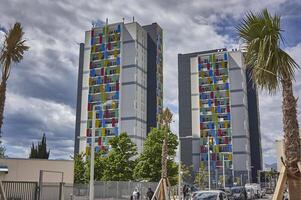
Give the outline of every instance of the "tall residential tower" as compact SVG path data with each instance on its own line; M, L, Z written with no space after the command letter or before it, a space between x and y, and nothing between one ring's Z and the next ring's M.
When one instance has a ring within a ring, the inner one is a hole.
M157 99L162 99L162 56L162 30L156 23L142 27L136 22L126 23L122 22L120 23L108 24L98 27L94 27L85 33L85 43L80 45L77 106L75 138L75 153L84 152L90 152L91 139L78 141L78 136L90 136L92 132L92 125L93 107L95 108L96 116L95 126L97 141L95 141L96 145L96 152L100 150L109 151L108 139L116 136L125 131L137 146L139 152L141 152L144 141L147 135L147 130L157 126L156 113L152 113L153 108L156 112L162 110L162 102ZM152 110L147 109L150 106Z
M210 171L211 187L221 187L221 177L226 176L225 181L226 185L230 185L234 182L240 182L245 183L251 180L251 169L252 164L250 142L249 114L252 111L248 109L248 92L246 72L242 52L238 51L227 51L227 49L215 50L178 55L179 93L179 130L181 146L181 161L189 167L192 163L196 174L201 166ZM252 105L256 112L257 118L257 95ZM258 123L253 125L255 127Z

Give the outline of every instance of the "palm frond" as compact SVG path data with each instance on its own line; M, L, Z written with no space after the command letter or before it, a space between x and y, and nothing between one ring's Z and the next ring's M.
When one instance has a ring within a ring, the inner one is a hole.
M29 49L29 47L25 45L26 41L23 37L24 34L23 29L20 23L16 22L12 28L6 33L3 47L1 51L0 60L1 65L2 63L2 78L7 80L9 76L11 68L12 63L19 63L23 58L23 53Z
M278 14L273 16L265 8L262 12L255 14L252 12L247 13L240 23L236 28L239 36L244 42L246 47L245 60L247 67L251 68L251 72L254 82L262 89L266 89L273 94L278 87L281 79L288 78L293 80L295 70L299 67L295 61L286 53L280 48L280 42L284 41L282 34L282 30L280 26L281 18Z

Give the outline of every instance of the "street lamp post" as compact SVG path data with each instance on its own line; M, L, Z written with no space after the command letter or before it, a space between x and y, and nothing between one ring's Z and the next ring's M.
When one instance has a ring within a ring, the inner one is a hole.
M180 196L181 192L181 145L180 136L179 139L179 164L178 175L179 173L178 177L179 175L178 180L178 196L179 200L181 199L181 194Z
M91 137L85 137L87 136L82 137L78 137L78 139L84 139L91 138L91 144L90 155L91 153L90 162L90 172L89 189L89 200L94 200L94 171L95 153L95 138L96 140L95 133L95 126L96 116L95 107L101 105L98 105L94 104L92 110L92 132ZM102 108L107 105L113 102L113 100L109 100L102 104ZM98 136L97 138L101 137L102 136Z
M223 166L223 187L225 188L226 187L226 183L225 178L226 180L225 173L225 163L224 154L222 154L222 160L223 164L222 162Z
M90 165L90 178L89 195L89 200L94 200L94 168L95 150L95 117L96 117L95 108L96 105L93 105L92 114L92 132L91 143L91 147L90 152L91 150Z
M209 187L208 185L209 190L211 190L211 167L210 162L211 162L210 158L211 160L210 155L210 144L209 139L210 139L208 134L207 139L207 149L208 153L207 151L208 155L208 183Z
M190 139L194 138L192 136L188 136L182 137L179 136L179 162L178 175L179 173L178 178L178 194L179 200L180 200L181 192L181 174L182 176L181 167L181 139L187 139L192 138Z

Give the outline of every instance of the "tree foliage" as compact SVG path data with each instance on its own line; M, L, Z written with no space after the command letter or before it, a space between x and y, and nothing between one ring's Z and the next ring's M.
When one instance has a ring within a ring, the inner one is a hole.
M133 170L135 166L134 156L137 155L137 148L136 146L131 140L126 133L121 133L120 135L109 140L109 144L110 144L112 148L109 153L108 157L106 158L105 165L105 171L104 169L103 179L109 181L125 181L132 180L133 178Z
M88 177L86 175L86 162L84 160L84 156L85 156L82 152L81 154L77 154L73 157L74 163L74 183L79 184L83 184L88 182Z
M135 167L135 162L134 158L137 154L136 146L131 140L125 132L109 140L109 144L111 145L111 149L108 155L106 155L101 151L95 154L94 171L94 179L97 181L124 181L133 180L133 170ZM83 183L87 182L90 178L90 161L89 157L83 154L79 154L74 157L75 171L74 175L81 178L74 178L75 183Z
M2 145L1 137L0 135L0 158L5 158L6 157L5 152L6 150L3 144Z
M38 142L38 145L35 146L33 142L32 144L31 151L29 157L29 158L34 159L48 159L50 154L50 150L47 151L47 143L45 134L44 132L41 142Z
M280 21L281 17L277 15L271 16L267 9L265 9L260 13L256 14L249 12L239 25L237 29L239 35L243 40L247 50L244 55L246 64L251 70L253 79L260 88L265 89L270 92L275 92L279 85L282 79L293 79L295 70L299 68L296 62L284 51L280 47L280 42L283 41L282 33L283 31L280 26Z
M11 70L11 68L12 64L21 62L23 58L24 52L28 50L30 48L25 44L26 42L23 37L24 35L23 29L20 23L16 22L12 28L5 34L5 38L3 46L1 50L0 57L0 61L2 74L0 88L0 134L3 123L4 108L5 104L6 94L7 81L9 77Z
M281 25L281 18L278 14L271 15L266 8L262 12L254 14L250 11L241 22L237 28L238 33L240 37L244 42L246 47L245 60L247 67L250 68L252 74L252 78L258 87L262 89L266 89L268 92L273 93L282 85L282 95L283 99L282 104L283 119L284 141L285 164L288 175L289 196L293 199L298 198L298 192L301 187L301 174L297 164L301 160L300 157L301 152L300 148L299 131L299 125L297 115L297 100L294 96L293 91L293 82L296 70L301 68L285 51L281 49L281 43L283 40Z
M205 165L200 165L198 172L196 174L195 178L194 183L200 190L204 190L206 185L206 183L208 179L208 172L206 170Z
M162 147L164 135L163 129L153 128L148 135L145 141L143 151L137 160L137 164L134 170L134 175L137 180L159 181L161 177L161 171ZM177 136L170 132L168 134L167 146L168 144L168 160L167 165L168 177L172 185L176 182L178 172L176 163L174 162L174 158L176 154L177 144L178 146Z
M193 170L193 165L188 166L184 164L181 161L181 174L182 182L187 183L191 183L193 180L192 176Z
M100 152L95 154L95 161L94 174L94 178L96 181L100 181L103 180L104 174L104 169L106 169L106 161L107 157L104 156L103 152ZM89 175L88 176L89 178Z

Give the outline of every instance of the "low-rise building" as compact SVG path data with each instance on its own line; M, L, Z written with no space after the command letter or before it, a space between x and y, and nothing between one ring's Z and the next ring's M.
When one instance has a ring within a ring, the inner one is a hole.
M281 168L283 165L282 161L281 160L282 157L284 162L285 158L284 149L284 140L282 139L280 140L276 140L275 143L276 148L277 162L277 171L280 172ZM301 129L299 132L301 133ZM301 138L300 139L301 141ZM301 146L300 147L301 149Z
M39 182L40 176L40 172L43 171L42 180L45 183L56 183L60 182L69 183L73 183L74 173L74 164L73 160L56 160L34 159L10 158L6 158L4 159L0 159L0 180L5 181L22 181L35 182Z

